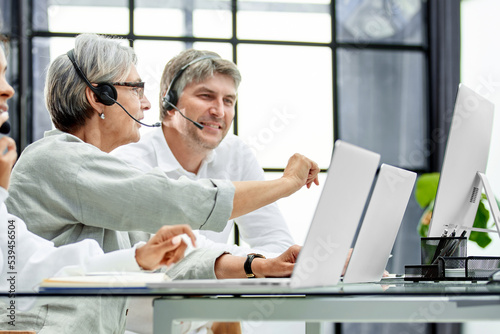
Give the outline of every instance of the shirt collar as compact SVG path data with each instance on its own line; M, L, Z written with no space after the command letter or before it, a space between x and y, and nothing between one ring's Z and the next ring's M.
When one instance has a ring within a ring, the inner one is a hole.
M180 164L175 157L169 147L164 136L163 131L161 127L152 130L155 132L152 135L152 143L156 152L157 152L156 156L158 161L158 166L162 166L162 170L165 172L169 172L177 170L184 170Z
M158 165L163 166L162 169L165 172L180 171L187 175L194 175L194 174L185 170L177 160L173 154L165 138L161 127L154 130L153 138L152 142L154 147L157 154ZM218 149L213 149L202 162L199 169L198 174L204 169L211 163L215 160L217 154L216 151Z
M69 137L71 137L76 139L79 141L83 142L83 141L74 135L71 134L67 132L64 132L58 129L53 129L44 132L44 138L47 137L55 136L63 134Z

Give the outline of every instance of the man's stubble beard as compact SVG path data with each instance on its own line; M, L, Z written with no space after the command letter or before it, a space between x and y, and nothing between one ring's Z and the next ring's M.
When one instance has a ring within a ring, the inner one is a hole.
M227 131L222 137L216 144L206 142L200 135L202 130L199 129L189 122L188 127L187 133L188 141L188 146L192 149L196 151L203 151L208 152L218 147L220 143L224 138L227 134Z

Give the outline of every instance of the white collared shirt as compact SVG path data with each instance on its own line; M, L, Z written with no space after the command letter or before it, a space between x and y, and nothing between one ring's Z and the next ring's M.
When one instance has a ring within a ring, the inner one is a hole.
M197 174L186 171L178 162L171 151L165 139L161 128L157 128L141 136L140 142L118 147L111 154L124 160L131 165L145 172L158 166L169 178L176 179L184 176L194 180L207 178L237 181L264 180L264 173L250 148L239 138L232 134L228 134L216 149L211 152L202 162ZM248 252L258 251L268 256L275 256L284 251L294 243L286 223L277 205L274 203L236 219L241 237L252 249L227 244L232 226L232 221L228 222L225 229L221 232L205 231L197 231L201 236L197 245L226 250L235 255L245 256Z

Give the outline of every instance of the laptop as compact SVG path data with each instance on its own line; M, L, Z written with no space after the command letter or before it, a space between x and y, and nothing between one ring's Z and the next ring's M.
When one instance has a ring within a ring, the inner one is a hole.
M380 155L370 151L342 141L336 140L327 177L319 200L304 244L295 264L293 272L290 278L234 279L218 280L214 279L178 280L166 282L147 284L151 288L183 288L188 287L199 288L244 286L255 285L286 286L294 288L301 287L314 287L335 285L339 282L351 245L365 206L379 163Z
M416 180L416 173L382 163L377 180L356 241L346 272L343 278L343 283L377 282L381 280L389 258Z

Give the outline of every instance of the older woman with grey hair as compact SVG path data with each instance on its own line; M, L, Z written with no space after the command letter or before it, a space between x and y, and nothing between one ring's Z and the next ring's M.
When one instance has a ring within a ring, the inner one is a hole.
M56 129L45 133L44 138L28 146L24 151L13 169L8 206L11 212L28 222L29 230L51 241L58 246L89 238L95 239L105 252L131 247L136 241L146 238L146 233L153 233L165 224L188 224L195 229L208 229L219 231L224 228L228 219L247 213L293 193L305 185L317 184L318 165L298 154L291 157L282 178L271 181L234 182L210 179L194 181L183 178L173 181L158 169L144 174L107 153L121 145L137 141L140 137L138 121L151 106L144 94L144 85L136 69L136 57L132 48L121 45L119 40L84 33L75 39L75 49L55 59L48 69L46 84L46 104ZM108 333L123 331L126 302L119 299L100 299L101 318L97 318L94 308L82 298L75 301L62 300L58 307L48 308L57 315L55 323L69 324L63 332ZM168 273L175 278L218 278L245 277L243 265L246 258L231 256L220 251L199 249L189 255ZM290 276L299 247L293 246L276 259L256 259L251 266L256 276ZM67 320L76 315L79 320Z

